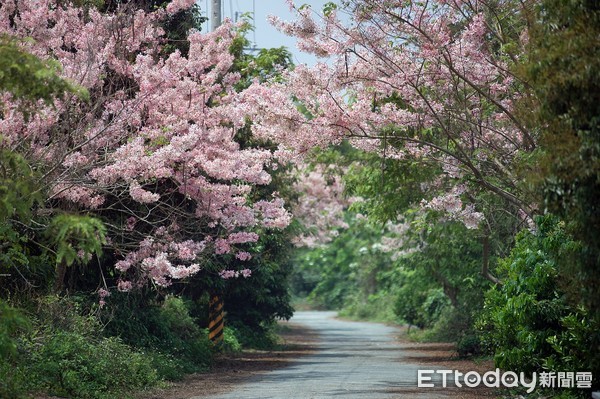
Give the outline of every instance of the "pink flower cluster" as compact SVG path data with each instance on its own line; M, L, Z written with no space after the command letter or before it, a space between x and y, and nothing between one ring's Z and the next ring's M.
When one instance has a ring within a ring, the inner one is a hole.
M450 183L459 184L467 178L526 211L529 205L522 199L527 195L514 186L512 169L522 153L535 149L535 137L520 120L513 104L520 97L519 80L512 72L510 64L522 43L510 41L510 46L500 45L507 40L500 21L490 21L489 3L482 1L383 2L376 0L362 0L350 3L345 9L351 20L347 24L333 12L326 16L319 15L310 8L290 6L297 11L297 21L286 22L272 16L269 21L283 32L296 38L298 48L329 60L311 67L300 65L284 74L283 79L268 86L257 83L246 92L246 102L262 110L253 121L254 133L279 142L283 149L302 155L317 146L323 147L346 138L357 148L377 153L384 157L439 164ZM454 195L450 194L431 205L448 210L474 229L482 219L481 215ZM515 3L501 1L507 15L520 12Z
M460 221L469 229L474 229L478 228L480 223L486 219L482 212L476 212L474 204L467 204L463 206L463 203L460 197L466 190L465 186L461 185L458 185L453 187L451 191L443 195L435 197L430 201L422 200L421 205L425 208L444 212L452 219Z
M311 170L306 167L298 167L297 172L298 179L293 188L301 195L293 209L294 216L305 226L307 232L298 236L294 239L295 244L299 246L315 247L327 243L337 235L337 229L349 227L343 218L344 212L352 202L343 195L344 188L340 176L333 170L328 171L321 167L317 167Z
M30 119L23 118L17 101L3 94L3 116L0 120L0 146L26 155L47 172L42 183L53 201L101 216L104 206L124 215L122 228L111 231L113 249L120 258L114 267L124 275L117 288L126 291L139 285L145 278L162 287L172 280L187 277L199 272L198 256L208 248L219 254L229 253L232 245L256 242L259 235L250 231L258 228L284 228L291 222L291 215L279 197L252 203L248 200L254 187L271 183L269 171L276 162L274 152L260 148L241 148L234 138L236 131L258 112L234 86L240 79L239 73L231 71L234 59L229 49L236 34L233 24L225 23L213 33L191 32L188 37L190 47L186 57L176 51L165 57L161 52L165 35L159 24L167 17L192 6L194 0L173 0L163 9L150 12L135 9L132 4L122 3L114 12L102 13L91 7L85 12L74 6L58 6L51 0L6 0L0 7L0 34L32 39L23 42L24 48L43 59L56 59L62 66L61 75L91 92L91 102L87 103L72 95L56 101L54 108L39 103L39 112ZM205 234L203 238L192 240L188 231L175 227L194 224L196 234ZM251 255L240 252L237 259L249 259ZM210 237L208 231L218 232L224 237ZM174 204L183 204L181 209L173 210ZM165 214L173 216L166 222Z
M98 303L100 308L103 308L106 304L105 298L109 296L110 296L110 292L107 290L103 288L100 288L98 291L99 301Z
M249 269L243 269L239 271L233 270L223 270L219 272L219 276L223 279L231 279L241 277L245 278L249 278L253 272Z
M189 8L193 6L196 2L196 0L173 0L167 5L166 10L168 14L174 14L182 10L188 9Z

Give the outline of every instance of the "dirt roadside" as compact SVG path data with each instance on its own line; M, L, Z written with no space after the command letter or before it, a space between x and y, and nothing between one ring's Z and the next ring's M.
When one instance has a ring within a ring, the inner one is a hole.
M398 361L421 365L423 370L430 367L434 369L457 370L463 374L473 370L481 375L487 372L495 369L494 364L492 360L468 359L463 359L459 358L454 344L433 342L429 343L420 343L411 341L407 336L406 328L402 327L397 337L397 341L402 349L403 357ZM486 387L482 386L474 388L464 387L460 388L456 387L444 388L422 388L420 389L400 387L391 389L390 392L398 394L398 398L405 398L410 397L410 394L418 394L426 392L431 393L439 393L445 395L449 398L463 399L496 398L502 396L497 390Z
M232 391L240 384L257 375L286 366L290 361L314 352L314 344L319 339L312 330L294 323L282 322L279 334L282 342L277 350L267 351L245 350L240 353L217 356L210 372L193 374L185 377L182 381L173 383L167 388L142 392L136 395L136 399L186 399L196 396L209 396Z

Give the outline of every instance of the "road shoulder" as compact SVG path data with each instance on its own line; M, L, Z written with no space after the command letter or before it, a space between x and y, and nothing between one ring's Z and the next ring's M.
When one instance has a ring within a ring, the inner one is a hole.
M137 395L135 399L187 399L193 397L202 397L231 392L238 386L250 380L254 377L285 366L296 359L314 352L314 345L319 339L314 331L304 326L291 322L280 322L281 327L278 334L281 338L281 345L275 350L266 351L250 350L245 350L238 353L220 355L216 357L212 368L208 372L188 375L182 381L169 383L168 387L141 392Z
M495 369L493 360L487 359L459 358L455 344L440 342L415 342L409 338L405 327L399 327L399 331L396 341L402 350L402 356L397 360L402 363L418 364L420 369L433 369L456 370L462 373L466 373L470 371L475 371L482 375L486 372ZM454 387L444 388L440 387L430 388L413 388L403 387L391 388L390 392L398 394L398 398L410 397L411 394L423 394L430 393L443 394L449 398L464 399L493 398L500 395L499 391L482 386L474 388L462 387L463 388Z

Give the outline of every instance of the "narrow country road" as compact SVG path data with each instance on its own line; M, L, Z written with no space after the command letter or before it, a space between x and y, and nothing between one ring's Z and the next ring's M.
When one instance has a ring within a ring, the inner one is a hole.
M283 398L287 399L330 398L374 399L393 398L437 399L446 397L440 390L417 389L417 371L419 365L403 363L400 346L393 340L398 330L392 327L376 323L354 322L335 319L335 312L314 312L296 312L291 322L301 324L314 330L320 337L313 354L302 357L292 362L286 367L255 377L231 392L210 397L216 399L252 399ZM426 369L435 369L431 365L427 365Z

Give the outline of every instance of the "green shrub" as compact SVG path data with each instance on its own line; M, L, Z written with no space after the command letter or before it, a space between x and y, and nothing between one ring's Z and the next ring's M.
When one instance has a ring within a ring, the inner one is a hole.
M500 271L503 276L503 285L491 289L486 295L484 311L477 323L482 335L482 343L489 350L495 353L496 366L505 369L529 372L545 370L556 371L592 371L594 375L600 374L600 358L594 348L599 348L599 323L588 316L586 309L568 302L561 286L561 276L557 267L557 258L567 256L580 248L564 230L564 224L551 216L537 219L539 230L536 234L525 231L518 235L516 245L511 254L500 262Z
M175 381L181 380L187 372L188 367L181 360L170 354L152 350L147 350L147 354L151 359L153 366L157 373L158 378L162 380Z
M20 399L24 397L27 392L27 388L29 385L30 375L21 367L19 367L19 363L13 360L9 360L8 358L0 358L0 398L7 399Z
M408 283L403 285L399 288L397 298L394 307L394 312L407 324L416 326L423 329L426 325L425 320L421 311L421 305L426 300L427 292L422 290L417 284Z
M190 316L190 304L179 297L168 295L162 303L151 302L140 293L136 294L114 293L111 297L111 313L105 315L106 331L108 335L119 336L128 344L138 348L143 348L151 353L157 363L157 369L159 377L170 380L177 380L182 378L184 374L206 370L212 362L212 347L206 330L201 328L194 318Z
M400 288L395 304L395 313L403 320L412 325L422 328L431 328L440 321L445 312L452 312L452 308L448 299L441 288L422 288L417 280L409 282Z
M18 356L18 333L23 333L30 330L31 326L30 320L23 315L19 310L0 300L0 398L13 399L20 398L24 393L24 387L27 376L20 370L16 367Z
M162 305L159 309L158 317L153 318L156 324L161 326L160 335L157 335L158 340L157 344L153 345L155 350L174 356L179 362L184 373L188 373L206 370L212 361L212 346L208 338L208 333L206 329L201 329L195 320L189 315L189 306L182 298L174 296L168 296Z
M424 323L426 327L431 327L447 312L451 311L451 307L449 299L444 293L443 289L439 288L434 289L427 290L427 295L420 307L420 312L422 315Z
M261 323L258 328L253 328L241 323L234 323L231 328L234 332L237 340L242 348L247 348L263 350L269 350L274 348L279 342L278 335L274 332L276 324L268 323Z
M234 329L229 327L224 327L223 334L223 350L226 352L237 352L241 351L242 347L237 337L238 332Z
M481 353L481 343L479 338L475 333L467 334L458 340L456 348L459 356L464 358L473 355Z
M340 316L354 319L384 322L397 322L398 318L394 311L394 307L395 295L391 294L386 290L382 290L368 296L366 300L360 294L347 297L347 302L340 312Z
M200 328L194 319L190 316L188 307L186 303L182 298L174 296L167 296L164 302L160 308L160 315L162 320L173 334L183 339L187 338L196 337L200 334Z
M58 331L73 332L86 336L95 337L102 333L103 327L96 315L83 310L82 302L84 301L84 297L72 296L67 296L50 295L36 298L31 302L24 305L35 320L36 324L50 331L54 330ZM93 300L97 300L96 296Z
M51 394L65 396L73 398L88 398L95 399L112 398L117 394L121 395L129 390L154 385L157 381L157 375L150 358L140 353L136 352L116 338L103 338L96 341L77 333L69 332L53 332L39 348L34 341L30 346L30 364L26 367L38 387Z
M17 344L16 345L15 335L17 331L24 329L30 326L29 320L21 314L18 310L11 306L0 300L0 358L5 359L12 357L16 354Z
M41 393L72 398L98 399L124 397L134 390L156 385L160 377L156 370L154 353L143 352L123 343L119 337L103 337L102 325L95 315L83 312L77 298L71 297L45 296L22 303L23 309L13 309L2 303L2 317L0 321L0 334L7 335L10 339L6 354L0 357L0 398L17 399L32 393ZM15 331L15 325L28 327ZM165 370L164 362L159 364Z

